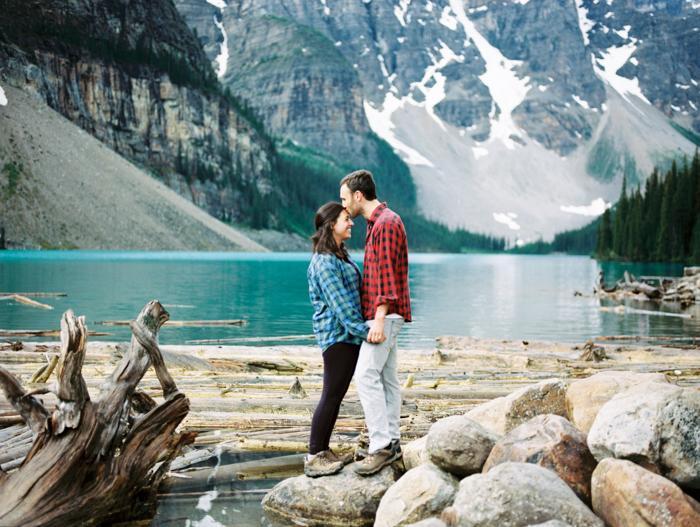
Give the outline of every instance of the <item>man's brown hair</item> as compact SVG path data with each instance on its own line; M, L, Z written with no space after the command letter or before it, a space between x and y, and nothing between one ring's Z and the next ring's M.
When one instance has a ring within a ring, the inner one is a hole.
M346 185L352 193L353 193L359 190L367 200L371 201L377 199L376 190L376 186L372 174L368 171L363 169L351 173L345 176L340 182L340 186Z

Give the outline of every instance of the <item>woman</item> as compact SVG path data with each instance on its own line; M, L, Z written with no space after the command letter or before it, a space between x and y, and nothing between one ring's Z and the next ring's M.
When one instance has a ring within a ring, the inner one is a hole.
M353 454L340 455L330 450L329 443L342 400L348 389L357 361L361 342L366 339L369 329L363 321L360 306L361 273L358 267L348 254L344 242L351 237L352 219L340 203L331 202L321 207L315 215L316 234L311 238L313 243L313 255L307 274L311 302L315 310L313 325L317 341L323 353L324 371L322 394L312 420L309 455L305 459L304 468L305 474L310 477L324 476L337 473L352 460Z

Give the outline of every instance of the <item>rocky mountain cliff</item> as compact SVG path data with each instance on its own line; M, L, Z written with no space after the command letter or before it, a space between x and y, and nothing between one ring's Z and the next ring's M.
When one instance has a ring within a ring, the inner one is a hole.
M410 166L417 189L418 206L426 216L451 225L525 240L551 237L555 232L582 225L618 197L623 172L633 184L646 178L656 164L664 170L674 157L693 153L700 131L700 5L696 1L622 0L317 0L175 0L176 6L201 37L205 51L225 85L249 104L274 135L359 165L373 156L368 128L387 141Z
M271 145L261 130L243 116L235 101L216 92L216 77L198 41L169 0L130 1L106 0L87 2L64 0L19 2L0 0L0 78L10 85L32 92L49 105L120 154L144 167L216 217L228 220L248 220L252 199L270 193Z

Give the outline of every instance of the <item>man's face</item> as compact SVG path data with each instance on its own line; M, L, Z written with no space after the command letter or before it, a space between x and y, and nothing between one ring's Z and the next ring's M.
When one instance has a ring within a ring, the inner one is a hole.
M358 217L361 211L359 203L356 198L353 192L345 184L340 187L340 194L341 202L343 206L348 212L352 218Z

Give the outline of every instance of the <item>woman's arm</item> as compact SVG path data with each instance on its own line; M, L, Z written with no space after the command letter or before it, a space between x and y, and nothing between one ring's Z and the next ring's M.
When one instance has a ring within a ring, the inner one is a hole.
M343 282L339 261L335 263L332 259L338 259L333 255L325 256L320 260L317 269L317 278L322 297L335 316L350 333L364 340L366 339L369 329L362 319L359 298L359 294L355 294L347 289Z

